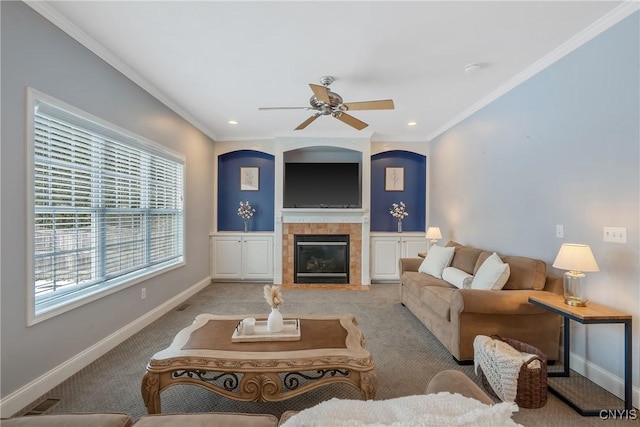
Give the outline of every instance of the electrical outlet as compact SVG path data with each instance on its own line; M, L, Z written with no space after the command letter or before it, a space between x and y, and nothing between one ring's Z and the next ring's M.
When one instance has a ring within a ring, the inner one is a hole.
M141 298L142 300L146 299L146 288L142 287L144 288L141 288Z
M563 225L556 225L556 238L563 238L564 236Z
M627 242L627 231L626 227L614 227L604 226L604 242L610 242L626 244Z

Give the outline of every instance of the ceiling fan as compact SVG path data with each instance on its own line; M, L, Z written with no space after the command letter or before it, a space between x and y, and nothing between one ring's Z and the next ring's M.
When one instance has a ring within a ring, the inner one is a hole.
M342 97L329 89L329 85L334 81L334 77L330 76L324 76L319 79L322 86L315 84L309 84L314 95L310 99L310 107L260 107L259 110L294 109L316 110L314 114L299 125L295 130L301 130L305 128L315 120L322 115L331 115L336 118L358 130L364 129L368 124L346 113L346 111L359 110L375 110L394 109L394 105L393 100L381 100L344 103Z

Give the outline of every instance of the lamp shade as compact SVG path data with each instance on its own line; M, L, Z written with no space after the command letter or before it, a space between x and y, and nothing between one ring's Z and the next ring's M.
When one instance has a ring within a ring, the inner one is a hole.
M428 239L433 240L437 240L442 239L442 235L440 231L439 227L428 227L425 238Z
M565 243L561 247L553 264L553 267L564 270L583 272L596 272L600 270L591 250L588 245L581 244Z

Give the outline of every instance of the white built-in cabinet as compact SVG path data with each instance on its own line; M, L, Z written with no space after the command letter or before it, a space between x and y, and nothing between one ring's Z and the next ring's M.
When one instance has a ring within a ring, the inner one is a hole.
M211 278L215 280L273 280L273 233L232 233L225 232L210 235Z
M370 274L372 280L383 281L397 281L399 278L399 258L417 258L419 253L423 253L427 252L427 241L423 232L407 232L399 233L377 232L372 232L370 236Z

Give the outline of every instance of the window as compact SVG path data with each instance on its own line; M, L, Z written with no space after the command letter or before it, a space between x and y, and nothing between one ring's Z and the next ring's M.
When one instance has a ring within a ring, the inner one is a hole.
M184 234L183 197L184 158L160 145L146 140L29 88L30 134L28 138L29 157L32 162L30 173L31 202L30 241L32 247L29 322L34 323L65 311L184 263Z

